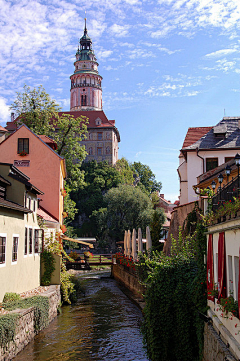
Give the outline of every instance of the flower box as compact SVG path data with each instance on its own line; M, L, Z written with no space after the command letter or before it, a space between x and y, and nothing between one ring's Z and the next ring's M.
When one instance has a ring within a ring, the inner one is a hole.
M221 310L220 306L217 302L217 299L215 299L215 311L213 311L220 321L222 325L226 327L227 329L238 343L240 343L240 320L236 317L230 312L227 313Z

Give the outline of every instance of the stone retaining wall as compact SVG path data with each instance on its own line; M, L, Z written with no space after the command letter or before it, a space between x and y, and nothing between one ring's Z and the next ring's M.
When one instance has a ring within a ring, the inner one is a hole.
M205 324L204 335L204 348L203 361L237 361L237 360L231 353L224 342L222 340L220 336L216 331L212 325L207 323Z
M111 273L112 277L120 284L124 286L125 288L131 292L130 298L131 298L137 303L140 308L143 308L144 304L143 305L144 299L143 295L145 291L145 290L144 286L139 283L139 279L138 278L134 272L132 272L132 269L128 270L126 266L118 264L113 264L112 266Z
M11 312L18 313L20 317L19 317L16 331L16 335L14 341L10 343L5 351L0 348L0 361L9 361L13 359L35 336L38 332L35 331L34 326L34 308L32 307L28 309L18 309ZM42 296L49 297L49 324L57 315L57 309L59 306L61 299L60 290L60 286L56 285L51 285L48 290L40 294Z

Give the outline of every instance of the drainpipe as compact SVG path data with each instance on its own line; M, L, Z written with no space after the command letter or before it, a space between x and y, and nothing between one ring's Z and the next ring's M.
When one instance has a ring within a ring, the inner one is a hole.
M203 174L204 172L204 158L203 158L198 154L199 152L199 148L197 148L197 158L198 156L201 160L202 158L203 164Z

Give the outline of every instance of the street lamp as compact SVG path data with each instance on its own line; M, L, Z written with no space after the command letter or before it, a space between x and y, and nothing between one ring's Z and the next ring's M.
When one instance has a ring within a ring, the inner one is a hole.
M227 176L227 184L228 182L228 178L231 173L231 168L228 164L225 169L225 173Z
M213 180L211 184L211 186L213 190L214 191L216 187L216 182Z
M220 189L219 191L220 195L220 202L221 200L221 185L223 181L223 175L220 173L218 176L218 180L220 187L219 185Z
M240 159L240 155L237 153L234 159L235 159L235 164L237 165L238 169L238 193L239 191L239 173Z

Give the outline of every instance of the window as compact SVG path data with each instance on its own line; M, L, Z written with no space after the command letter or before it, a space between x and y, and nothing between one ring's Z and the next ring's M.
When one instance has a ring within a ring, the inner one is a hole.
M235 298L237 301L238 297L238 290L239 274L239 258L240 257L234 256L234 266L235 280L235 284L234 288L235 292Z
M235 158L233 157L225 157L225 163Z
M29 154L29 138L18 138L18 154L23 153L21 152L26 152L24 153Z
M89 149L89 155L92 155L93 154L93 150L91 146Z
M4 237L0 236L0 264L1 264L5 263L5 259L6 247L6 237Z
M33 229L29 228L29 236L28 234L29 238L29 254L32 254L32 230Z
M12 262L16 262L17 260L18 243L18 237L13 237L13 241L12 256Z
M37 211L36 210L36 202L37 201L33 200L33 212Z
M25 240L24 251L24 255L27 255L28 243L28 230L29 229L25 228Z
M233 294L233 273L232 260L232 256L228 255L228 291L229 295Z
M29 196L28 201L28 207L31 211L31 198Z
M34 252L36 253L40 253L42 251L43 235L43 230L39 229L35 229L34 232Z
M102 155L102 148L97 148L97 155Z
M98 132L97 135L97 140L102 140L103 138L102 132Z
M218 158L206 158L206 172L215 168L218 167Z
M110 146L106 147L106 154L110 154L110 147L108 147Z
M81 95L81 104L82 106L86 106L87 104L87 96L85 95Z
M106 139L110 139L110 132L107 132L106 135Z

